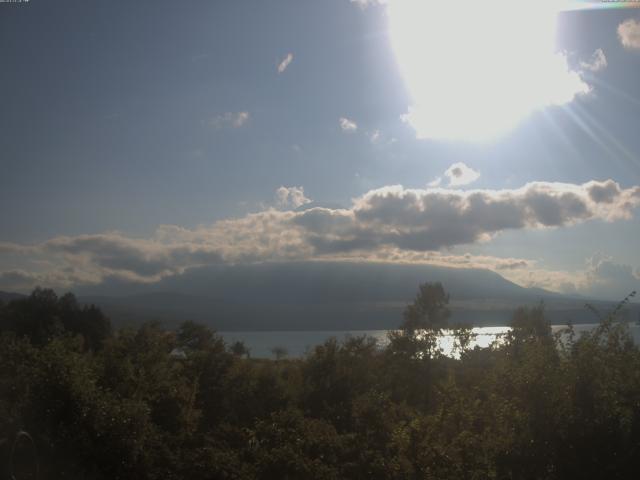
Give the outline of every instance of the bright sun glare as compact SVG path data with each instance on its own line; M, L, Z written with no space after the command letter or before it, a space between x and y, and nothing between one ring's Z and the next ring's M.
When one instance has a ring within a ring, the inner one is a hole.
M430 138L464 140L484 140L493 138L507 131L534 110L551 105L562 105L572 101L576 95L589 92L589 88L578 73L570 69L565 55L555 51L556 22L560 1L544 0L519 1L515 0L454 1L410 0L389 0L388 9L392 42L398 62L412 98L406 119L415 129L419 138Z

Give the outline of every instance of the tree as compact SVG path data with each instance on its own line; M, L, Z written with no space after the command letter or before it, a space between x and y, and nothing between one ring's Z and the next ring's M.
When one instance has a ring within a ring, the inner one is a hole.
M249 357L250 353L250 349L247 347L243 341L238 340L231 344L229 348L232 354L238 357L242 357L244 356Z
M111 325L110 321L99 308L93 305L87 306L80 306L73 294L68 293L58 298L54 291L50 289L36 288L29 297L11 301L3 310L3 314L0 318L0 331L10 331L21 337L27 337L34 345L44 345L54 338L64 334L83 335L85 346L93 350L98 350L104 341L111 333Z
M177 333L178 344L180 347L192 350L206 350L214 343L215 337L214 333L210 329L203 325L192 321L185 321L180 326Z
M524 307L519 307L514 313L510 325L512 329L511 335L514 340L538 339L551 341L552 337L552 332L551 327L548 321L545 317L544 310L544 304L542 303L532 308Z
M407 306L403 314L404 321L401 327L404 331L412 333L418 330L439 330L446 327L450 316L450 311L447 306L449 302L449 296L445 291L441 283L427 283L419 285L419 289L413 304Z
M0 306L0 478L9 478L8 461L18 431L28 431L37 447L42 478L173 480L185 478L262 478L349 479L392 478L483 479L636 478L640 440L640 351L626 323L618 321L619 307L592 331L560 341L560 335L551 333L541 305L515 311L510 334L490 348L467 349L469 331L459 331L460 355L454 358L437 353L438 336L447 325L447 296L439 283L422 285L414 303L407 308L404 327L386 349L369 336L327 340L302 357L282 362L263 359L241 360L242 341L227 347L222 338L199 324L185 323L178 332L166 331L156 322L111 333L98 350L88 350L86 336L68 334L85 328L84 310L70 294L57 299L51 291L38 290L29 301ZM273 349L276 358L283 358L284 348ZM48 337L50 325L62 328ZM17 324L26 334L5 327ZM28 447L24 452L28 463L33 457ZM172 355L176 349L185 351L184 357Z
M439 353L438 339L443 330L447 326L450 312L447 306L449 302L449 296L445 291L441 283L432 283L428 282L420 285L413 303L407 306L403 314L404 318L400 331L391 331L388 335L390 342L389 352L395 355L400 355L409 359L428 359Z
M110 321L102 312L99 308L94 305L90 305L81 307L72 293L67 293L58 299L58 305L59 315L65 331L74 334L79 334L83 336L88 347L93 350L97 350L102 347L103 343L111 334L111 325Z
M288 352L286 348L281 346L277 346L271 349L271 351L277 361L278 361L282 359L288 355Z
M13 332L19 337L27 337L34 345L43 345L56 336L62 333L64 329L58 311L58 299L54 291L49 289L42 289L38 287L33 291L29 297L12 301L7 305L0 330Z

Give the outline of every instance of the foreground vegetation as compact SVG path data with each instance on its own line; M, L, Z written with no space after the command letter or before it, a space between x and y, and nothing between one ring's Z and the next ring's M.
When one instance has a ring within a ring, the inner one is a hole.
M242 345L228 346L205 326L186 322L176 331L165 331L157 323L113 332L107 320L97 308L80 307L71 294L58 298L51 290L37 290L28 298L0 306L0 450L4 479L11 468L20 469L25 476L40 468L40 478L137 479L592 479L635 478L640 461L640 354L625 325L615 322L615 315L603 316L597 329L581 337L553 335L540 306L515 311L510 334L490 349L469 349L470 330L456 328L457 359L446 357L438 349L436 339L442 328L448 328L448 298L440 284L425 284L407 309L401 331L391 334L389 346L380 349L371 338L350 338L341 344L331 339L300 359L257 360L248 358ZM33 450L23 430L29 433L38 451Z

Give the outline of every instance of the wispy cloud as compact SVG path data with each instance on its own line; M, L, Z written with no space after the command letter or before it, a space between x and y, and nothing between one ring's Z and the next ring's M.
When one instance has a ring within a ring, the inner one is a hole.
M292 53L288 53L279 63L277 67L277 70L279 74L281 74L286 70L293 60L293 58L294 58Z
M312 202L312 200L306 197L304 193L304 188L301 186L288 187L282 186L276 190L276 202L278 207L287 209L290 208L297 208Z
M249 112L245 111L241 111L239 112L226 112L213 118L209 122L212 127L217 129L224 128L239 128L243 126L250 120L250 116Z
M476 181L480 177L480 173L476 171L462 162L459 162L452 165L445 171L444 175L447 177L449 186L461 186L470 184Z
M382 135L380 131L380 130L377 129L370 132L367 132L367 137L369 138L370 142L374 144L378 143L381 139Z
M369 6L380 5L386 4L388 0L350 0L350 2L355 4L359 6L359 7L363 9L369 7Z
M580 62L580 66L585 69L590 71L595 72L605 69L608 65L606 57L602 49L597 49L592 55L589 61L584 61Z
M617 29L618 37L621 43L625 48L632 49L640 49L640 21L631 18L622 22Z
M341 117L339 120L339 124L342 131L344 132L351 133L357 131L358 127L357 123L356 122L345 117Z

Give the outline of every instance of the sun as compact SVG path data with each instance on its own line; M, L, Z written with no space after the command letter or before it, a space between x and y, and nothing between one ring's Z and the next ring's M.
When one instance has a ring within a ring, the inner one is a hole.
M411 96L412 104L404 119L415 128L418 138L465 140L485 140L494 138L510 130L522 119L533 111L551 105L563 105L573 100L576 95L587 93L590 89L578 72L571 71L565 54L555 51L556 22L560 1L544 0L525 1L511 0L456 0L389 0L387 5L391 39L399 66Z

